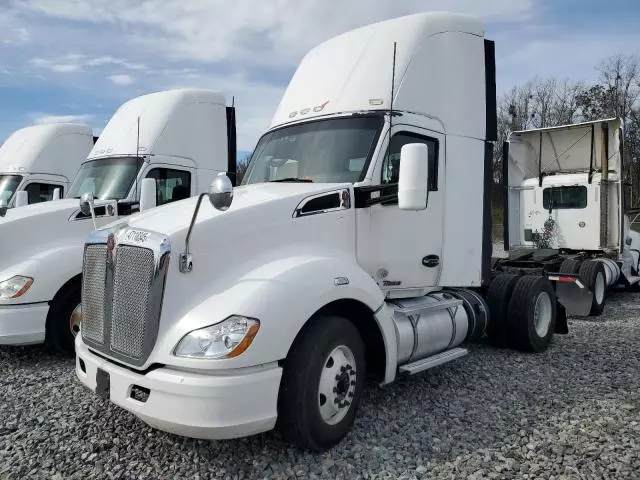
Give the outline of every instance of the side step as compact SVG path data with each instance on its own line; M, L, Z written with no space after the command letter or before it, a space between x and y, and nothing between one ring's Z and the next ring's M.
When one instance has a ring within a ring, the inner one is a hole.
M468 349L458 347L440 353L399 367L399 373L406 373L412 375L457 359L468 354Z

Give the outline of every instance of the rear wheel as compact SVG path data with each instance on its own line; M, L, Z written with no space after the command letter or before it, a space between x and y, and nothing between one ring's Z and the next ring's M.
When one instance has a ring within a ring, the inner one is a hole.
M352 323L341 317L325 316L318 318L304 330L294 343L285 364L278 402L278 426L286 441L316 452L320 452L332 447L343 439L352 427L364 385L365 369L365 351L363 342L357 329Z
M519 278L514 288L508 307L508 326L507 330L510 346L521 351L540 352L547 348L554 334L556 318L556 296L551 283L545 276L527 275Z
M579 275L580 279L592 293L592 303L589 315L592 316L598 316L603 312L606 301L606 274L604 265L601 262L593 260L587 260L580 265Z
M81 285L80 281L74 281L65 286L54 298L50 306L46 322L46 342L56 351L65 355L73 355L75 351L74 346L75 336L80 332L81 314Z
M500 274L493 279L490 285L487 295L487 303L489 308L490 316L487 328L487 335L490 342L495 346L504 347L508 345L507 331L508 305L515 285L520 276L512 274Z
M580 260L570 259L565 259L562 264L560 268L560 273L567 274L578 274L580 268L581 262Z

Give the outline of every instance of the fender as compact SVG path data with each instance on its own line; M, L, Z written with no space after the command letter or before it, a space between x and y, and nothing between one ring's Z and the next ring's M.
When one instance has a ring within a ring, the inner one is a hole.
M169 329L159 334L157 346L149 361L189 368L231 369L250 367L276 362L285 358L294 340L304 325L316 312L329 303L343 299L352 299L364 303L374 314L384 306L384 296L375 281L356 263L355 259L345 254L319 255L317 251L278 258L254 268L235 279L227 277L223 279L228 288L204 299L179 318L171 318ZM259 319L261 323L259 332L248 350L236 358L215 360L189 359L177 357L172 354L176 345L184 335L193 330L218 323L233 314ZM392 323L379 324L388 354L395 358L395 334Z
M15 305L29 303L37 303L51 301L60 288L69 280L82 272L83 245L80 240L71 244L53 246L38 253L19 263L5 267L0 273L0 281L8 279L16 275L30 276L34 279L33 284L24 295L16 299L0 300L0 305Z

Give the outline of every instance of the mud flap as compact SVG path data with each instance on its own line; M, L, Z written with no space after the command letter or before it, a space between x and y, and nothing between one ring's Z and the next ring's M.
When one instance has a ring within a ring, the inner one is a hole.
M558 302L564 307L565 312L565 316L589 316L593 300L593 295L592 291L582 284L576 275L570 275L565 274L561 275L553 275L549 276L550 280L555 282L556 288L556 294Z
M556 317L555 332L553 333L560 334L569 334L568 325L566 311L565 307L561 303L557 302L556 307Z

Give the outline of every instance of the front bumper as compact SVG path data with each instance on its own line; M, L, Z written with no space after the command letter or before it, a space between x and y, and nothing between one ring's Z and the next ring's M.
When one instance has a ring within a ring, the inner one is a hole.
M18 305L6 305L0 306L0 345L25 345L43 343L45 339L46 320L49 308L48 303L36 303L38 304Z
M277 415L277 399L282 371L279 366L264 370L228 375L203 374L179 371L168 368L159 368L143 374L119 366L101 358L91 352L78 334L76 338L76 374L84 385L95 392L97 384L96 377L98 368L108 373L109 381L108 396L111 402L131 412L152 427L182 436L205 439L227 439L247 436L270 430L275 426ZM144 403L131 397L134 385L149 390L149 395Z

